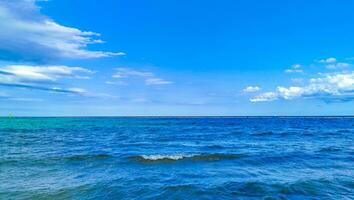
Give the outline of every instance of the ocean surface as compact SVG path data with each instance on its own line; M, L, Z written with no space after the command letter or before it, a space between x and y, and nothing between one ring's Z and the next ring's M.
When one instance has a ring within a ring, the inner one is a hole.
M348 117L263 117L183 118L92 118L0 118L0 199L158 199L334 199L354 199L354 118Z

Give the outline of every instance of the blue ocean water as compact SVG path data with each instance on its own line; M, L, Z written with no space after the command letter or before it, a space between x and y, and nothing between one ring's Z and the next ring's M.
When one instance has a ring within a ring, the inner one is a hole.
M226 117L222 118L0 118L0 199L270 199L354 199L354 118L346 117Z

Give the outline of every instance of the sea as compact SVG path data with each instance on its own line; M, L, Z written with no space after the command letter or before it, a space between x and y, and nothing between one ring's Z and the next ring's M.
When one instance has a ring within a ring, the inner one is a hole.
M284 199L304 200L309 199L354 199L354 117L94 117L23 118L9 117L0 119L0 199L32 199L36 200L65 199L85 200L102 199L222 199L263 199L267 200Z

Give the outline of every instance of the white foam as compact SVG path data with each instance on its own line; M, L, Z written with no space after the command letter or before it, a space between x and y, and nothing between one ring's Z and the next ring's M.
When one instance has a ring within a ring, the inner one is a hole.
M141 157L146 160L151 160L153 161L167 159L176 160L180 160L184 158L192 157L195 155L142 155Z

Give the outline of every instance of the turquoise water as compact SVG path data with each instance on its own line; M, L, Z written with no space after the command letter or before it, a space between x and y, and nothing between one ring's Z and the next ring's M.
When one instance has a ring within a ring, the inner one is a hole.
M289 118L275 117L254 117L250 118L0 118L0 199L354 199L354 118L293 117Z

